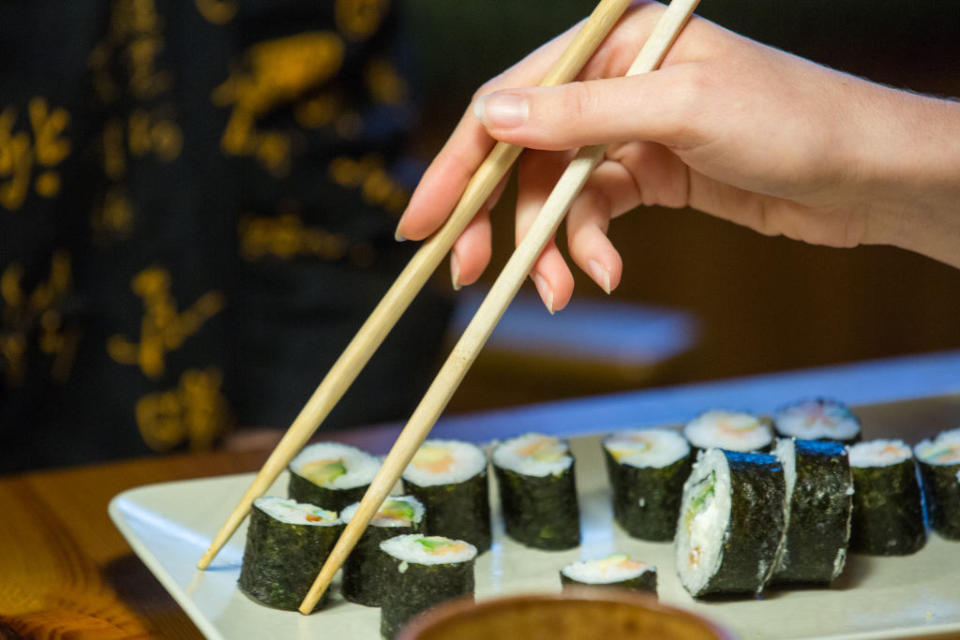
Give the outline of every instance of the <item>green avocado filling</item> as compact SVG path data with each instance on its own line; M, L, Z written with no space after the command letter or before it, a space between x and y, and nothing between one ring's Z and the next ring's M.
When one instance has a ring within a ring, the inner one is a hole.
M337 478L347 473L347 471L342 459L336 459L334 460L320 460L307 463L301 467L301 474L310 481L321 486L325 486L332 482Z
M447 539L440 537L423 537L416 540L425 550L431 553L434 553L447 547L454 546L455 543Z
M401 500L388 500L379 511L377 515L382 518L406 522L412 522L414 517L414 509L412 505L405 501Z
M703 483L695 496L690 502L689 506L685 514L685 526L689 529L694 518L705 509L713 497L715 492L716 478L716 472L711 472L710 476Z

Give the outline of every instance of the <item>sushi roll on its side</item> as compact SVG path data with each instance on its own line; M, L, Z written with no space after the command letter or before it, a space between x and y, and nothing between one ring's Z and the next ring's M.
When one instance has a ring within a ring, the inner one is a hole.
M759 594L770 580L781 552L785 530L785 486L782 468L775 457L767 454L734 452L714 448L706 451L698 458L685 485L675 541L675 560L681 583L694 598L716 594Z
M342 593L348 601L369 606L380 606L383 599L384 581L383 576L387 569L387 561L380 549L380 542L398 535L421 533L425 519L425 510L420 501L411 496L391 496L386 499L374 517L349 556L343 567ZM348 525L360 504L354 503L341 511L341 520Z
M940 433L934 440L924 440L915 447L914 452L919 463L932 528L943 537L952 540L960 540L960 428Z
M773 436L769 421L749 413L723 410L711 410L702 414L684 426L683 434L692 446L701 450L715 448L743 452L765 450L773 444Z
M262 497L254 500L238 584L242 591L262 604L282 609L297 610L303 600L344 527L336 512L278 497ZM326 599L326 593L316 607L321 607Z
M529 433L506 441L497 446L492 455L499 488L504 520L507 534L516 541L533 548L548 550L561 550L576 547L580 542L579 510L574 475L574 457L570 454L567 442L556 437L535 433Z
M590 586L609 587L657 594L657 568L641 561L632 560L627 554L615 554L605 558L573 563L563 567L560 572L560 580L563 588L574 586Z
M674 537L684 482L688 477L692 463L690 446L678 432L662 429L647 429L620 432L605 438L602 443L608 474L613 491L613 507L615 520L633 537L653 541L669 541Z
M923 547L926 541L921 492L911 448L900 440L874 440L858 443L850 448L850 464L852 469L855 492L853 498L853 515L850 548L851 552L875 555L905 555L914 553Z
M381 636L391 640L409 620L421 612L448 600L474 593L474 566L477 550L470 543L439 536L414 535L395 536L381 543L380 548L385 557L386 566L381 614Z
M355 447L335 442L323 442L306 446L289 464L290 477L287 496L297 501L321 505L338 512L361 499L380 466L377 458Z
M844 566L849 542L852 513L853 483L846 446L839 442L832 441L798 440L785 438L778 441L774 453L784 468L788 512L786 540L779 564L773 576L774 583L794 583L827 584L840 574Z
M834 400L817 398L803 400L779 409L774 415L773 421L777 434L783 437L791 437L808 440L832 440L851 445L861 439L861 428L859 420L845 404Z
M451 440L427 440L420 447L402 475L406 491L420 500L426 507L426 533L467 541L476 547L479 553L487 551L491 544L491 519L486 456L480 448L470 443Z

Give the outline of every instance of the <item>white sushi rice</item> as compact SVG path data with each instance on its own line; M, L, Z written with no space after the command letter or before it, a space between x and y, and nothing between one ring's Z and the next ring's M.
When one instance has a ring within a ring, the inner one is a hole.
M310 504L296 502L295 500L272 496L257 498L253 503L255 507L259 509L277 521L289 524L298 524L316 526L330 526L342 523L335 512L323 509Z
M477 549L472 544L458 540L453 540L439 536L425 536L421 534L407 534L387 539L380 544L381 550L399 560L413 564L430 565L469 562L477 556ZM457 552L432 553L418 540L425 540L430 541L444 541L453 542L463 545L463 549Z
M618 463L640 468L664 468L689 455L690 447L685 438L675 431L663 429L644 429L642 430L628 430L615 433L603 440L603 447Z
M389 506L393 502L401 502L410 506L413 511L412 522L406 522L392 518L379 517L376 515L372 518L370 523L372 526L389 527L403 527L412 525L421 522L425 513L425 509L422 503L416 498L412 496L389 496L381 507L381 510ZM344 523L349 523L359 507L361 503L357 502L346 507L341 511L340 518Z
M581 583L596 584L605 584L616 583L630 580L655 569L652 565L637 561L631 561L631 564L640 566L623 567L618 563L610 561L616 556L607 558L576 562L562 568L561 573L566 577Z
M879 439L870 441L861 442L851 446L849 450L850 463L851 467L872 467L889 466L898 464L912 457L912 450L903 440L895 440Z
M341 460L346 472L323 486L330 489L351 489L369 484L380 468L380 461L375 457L355 447L335 442L320 442L306 447L296 456L290 464L290 468L302 475L301 470L303 466L311 462L321 460Z
M494 464L503 469L514 471L523 475L535 477L543 477L554 474L558 475L570 468L573 462L573 458L569 453L569 446L566 441L555 437L537 433L529 433L508 440L502 443L495 448L492 456ZM535 445L542 439L547 439L546 448L553 452L561 454L559 458L552 460L536 460L533 455L525 454L523 450Z
M827 439L848 441L856 437L860 430L859 420L849 410L845 405L836 401L821 399L808 399L783 408L777 411L774 418L778 431L784 435L805 439Z
M729 466L723 453L714 447L706 451L700 456L684 486L683 496L675 541L675 561L682 584L693 595L699 595L719 568L723 558L723 545L729 533L731 505L731 479ZM705 505L692 518L688 518L693 499L697 497L699 490L712 473L716 474L713 496L707 498Z
M914 448L914 453L919 460L931 465L950 465L960 463L960 428L940 433L933 439L926 439L917 444Z
M771 428L767 422L750 413L721 410L711 410L697 417L684 427L684 435L692 445L701 449L707 449L713 447L742 452L754 451L765 447L772 443L773 437Z
M461 483L471 478L486 469L487 459L482 449L471 443L453 440L430 439L424 442L411 462L404 471L403 478L421 487ZM427 463L432 455L441 455L445 452L453 457L453 463L448 471L432 471Z

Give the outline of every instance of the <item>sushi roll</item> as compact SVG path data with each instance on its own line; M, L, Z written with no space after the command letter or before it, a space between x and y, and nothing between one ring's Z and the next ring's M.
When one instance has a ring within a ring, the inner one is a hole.
M933 441L924 440L915 447L914 451L920 467L931 527L946 539L960 540L960 428L940 433Z
M633 560L626 554L616 554L601 559L572 563L562 568L560 572L561 587L578 586L595 586L610 587L657 594L657 575L656 568L644 562Z
M723 410L712 410L698 416L684 427L683 433L691 445L702 451L712 447L733 451L747 452L767 449L774 441L769 421L749 413Z
M254 500L238 584L242 591L262 604L282 609L297 610L303 600L344 527L336 512L278 497L262 497ZM322 607L326 598L326 593L316 607Z
M802 400L777 410L773 419L776 432L779 436L810 440L833 440L848 444L852 444L860 440L861 434L860 421L845 404L838 401L820 398Z
M423 611L448 600L474 593L474 566L477 550L469 543L438 536L398 535L379 544L387 562L384 576L385 587L381 611L381 635L390 640L413 617Z
M567 442L556 437L535 433L530 433L505 441L495 448L492 456L499 489L506 531L511 538L529 547L547 550L561 550L576 547L580 542L579 510L574 477L574 457L570 454Z
M334 442L322 442L305 447L289 464L290 477L287 496L297 501L320 505L338 512L361 499L380 466L377 458L355 447Z
M386 499L374 517L349 556L343 567L342 593L348 601L369 606L380 606L382 602L384 585L383 575L387 569L387 562L379 547L381 542L398 535L422 533L424 521L424 505L413 496L391 496ZM343 510L340 517L345 524L349 523L360 504L354 503Z
M735 452L712 448L700 455L685 485L675 541L675 560L681 583L692 596L698 597L715 594L759 594L770 580L780 556L785 530L785 482L781 465L775 457L767 454Z
M851 552L875 555L904 555L914 553L923 547L926 541L926 532L923 514L922 499L917 470L910 447L900 440L874 440L855 444L850 449L850 462L854 480L853 515L850 548Z
M773 583L796 583L827 584L840 574L845 564L850 534L853 498L853 483L846 446L837 441L798 440L786 438L778 441L774 453L783 466L788 510L786 539L783 552L773 578Z
M608 475L613 491L613 509L615 519L626 532L636 538L653 541L671 541L674 536L683 486L689 474L692 463L690 446L680 434L674 431L661 429L621 431L604 439L602 443Z
M491 544L491 519L486 456L480 448L470 443L451 440L427 440L421 446L404 472L403 477L405 490L420 500L426 507L426 533L467 541L476 547L479 553L487 551Z

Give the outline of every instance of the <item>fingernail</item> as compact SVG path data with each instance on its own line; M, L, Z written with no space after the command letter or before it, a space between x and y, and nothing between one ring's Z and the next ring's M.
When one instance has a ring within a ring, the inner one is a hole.
M548 282L540 274L534 273L532 276L536 287L550 314L552 315L555 313L553 304L554 300L554 294L552 289Z
M529 115L529 106L525 97L519 95L507 93L497 93L482 97L474 103L474 114L484 125L501 128L511 128L519 126L525 123Z
M452 286L455 291L459 291L462 286L459 282L460 269L459 268L459 262L455 254L451 253L450 263Z
M608 269L598 262L594 260L588 260L588 268L593 278L602 288L607 294L611 294L610 274Z
M395 231L394 237L396 242L404 242L408 239L402 235L399 230L399 224L397 228Z

